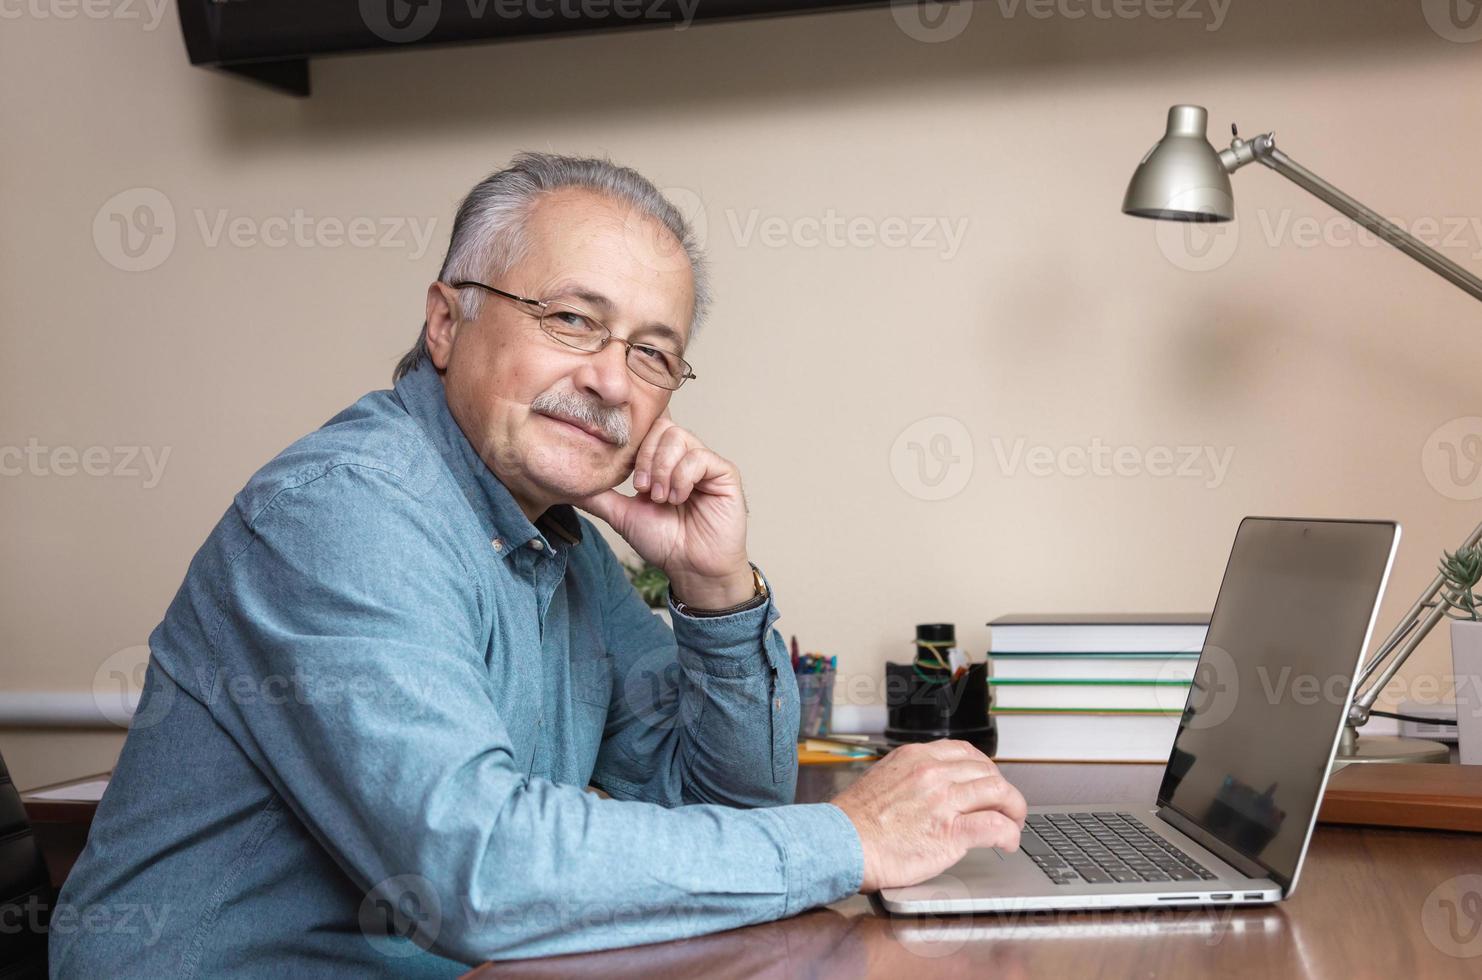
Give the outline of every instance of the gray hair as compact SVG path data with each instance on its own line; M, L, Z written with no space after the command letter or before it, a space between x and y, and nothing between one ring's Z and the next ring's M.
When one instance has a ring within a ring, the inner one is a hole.
M534 152L518 153L509 166L482 179L463 200L457 212L439 280L448 283L502 276L528 252L526 224L535 204L548 193L568 187L589 190L630 205L641 214L657 220L676 237L690 263L695 291L691 335L697 333L710 303L708 270L698 237L683 214L647 179L636 171L605 160ZM393 382L399 380L428 358L426 321L415 345L401 358L394 371ZM459 304L465 318L476 318L485 299L484 291L470 288L459 291Z

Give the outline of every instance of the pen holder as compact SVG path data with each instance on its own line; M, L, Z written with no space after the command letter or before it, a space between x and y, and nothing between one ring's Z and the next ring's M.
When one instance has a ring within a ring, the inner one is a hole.
M828 734L831 724L834 672L830 670L818 673L805 673L795 675L798 684L800 705L799 720L799 740Z
M955 681L949 680L945 672L921 669L915 665L886 662L887 739L897 743L927 741L948 738L967 741L991 757L997 750L996 724L990 713L991 702L987 663L974 663Z

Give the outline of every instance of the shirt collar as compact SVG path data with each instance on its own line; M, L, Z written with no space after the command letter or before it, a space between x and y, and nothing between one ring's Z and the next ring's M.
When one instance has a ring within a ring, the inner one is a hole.
M551 540L546 533L569 545L579 544L582 539L581 522L573 506L566 504L552 505L533 525L508 490L481 459L452 416L447 404L443 381L436 368L426 359L395 383L395 394L407 411L421 426L440 454L475 511L485 518L492 529L497 551L506 557L516 549L538 539L540 548L549 552Z

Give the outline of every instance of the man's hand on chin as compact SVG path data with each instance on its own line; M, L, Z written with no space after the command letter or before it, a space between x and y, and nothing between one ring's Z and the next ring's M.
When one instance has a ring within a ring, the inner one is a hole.
M746 510L739 472L734 464L710 450L693 434L673 422L666 410L655 422L636 453L633 476L634 497L613 488L575 502L576 506L607 522L645 560L659 567L669 576L674 597L698 609L723 609L744 602L756 593L746 549Z

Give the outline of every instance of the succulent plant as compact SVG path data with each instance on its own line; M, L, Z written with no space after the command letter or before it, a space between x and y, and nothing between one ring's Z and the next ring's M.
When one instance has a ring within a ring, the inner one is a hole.
M1482 580L1482 545L1460 548L1456 553L1444 552L1439 568L1445 582L1441 594L1447 605L1462 615L1455 617L1475 621L1482 620L1476 588Z

